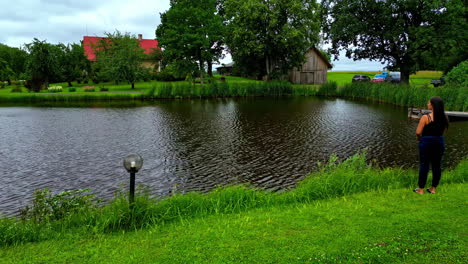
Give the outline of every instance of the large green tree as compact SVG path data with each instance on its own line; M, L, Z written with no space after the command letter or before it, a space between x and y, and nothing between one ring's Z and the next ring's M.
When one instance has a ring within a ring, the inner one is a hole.
M376 60L387 63L390 69L401 71L401 78L402 82L408 83L410 74L418 70L426 68L435 62L445 60L449 54L455 51L463 52L458 56L466 56L466 42L468 35L466 21L466 7L463 0L328 0L322 0L323 18L323 30L325 38L332 44L331 51L337 57L340 51L345 50L347 57L357 60L364 59Z
M14 74L13 70L11 69L9 65L4 59L0 58L0 87L4 87L4 83L2 82L6 81L10 82L11 79Z
M61 80L68 82L68 86L72 86L71 82L77 80L80 76L84 70L89 72L90 65L84 54L84 50L82 45L73 43L74 44L68 44L66 45L61 43L56 46L59 48L59 61L61 72Z
M252 76L267 76L272 79L277 75L282 75L294 67L299 67L304 61L305 52L316 45L319 41L320 21L319 7L315 0L221 0L220 4L227 26L226 42L235 63L235 67L245 75Z
M133 90L135 87L135 83L141 76L144 70L142 64L143 60L146 56L137 39L134 35L127 33L122 34L121 32L117 31L113 33L105 33L106 38L100 40L100 41L95 48L96 52L97 68L99 68L100 73L117 82L126 81L130 83Z
M3 69L6 69L6 65L11 71L8 76L9 76L8 82L11 78L15 79L19 79L22 74L25 73L26 67L26 62L28 54L23 50L19 48L11 47L0 43L0 58L4 64Z
M223 46L224 28L223 19L218 13L216 0L171 0L169 10L161 14L161 23L156 30L156 35L160 45L163 49L163 62L167 65L171 65L179 74L195 74L193 70L197 68L203 83L203 75L207 66L209 76L212 75L211 70L213 62L219 61L222 56Z
M26 49L29 54L28 59L26 64L26 68L27 72L31 79L30 85L32 90L38 92L42 87L47 87L50 81L58 81L61 75L60 56L60 52L59 48L55 45L50 44L45 41L41 41L35 38L33 42L25 45Z

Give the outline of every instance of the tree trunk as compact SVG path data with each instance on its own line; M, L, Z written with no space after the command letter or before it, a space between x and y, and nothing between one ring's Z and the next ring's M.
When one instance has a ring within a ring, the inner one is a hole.
M132 82L131 83L131 89L135 89L135 85L134 84L136 83Z
M266 71L267 75L266 79L269 80L270 72L270 61L268 56L267 55L265 59L266 65Z
M203 87L204 84L203 76L204 70L204 63L202 59L201 53L201 49L199 52L199 62L200 78L200 82Z
M208 61L207 64L208 64L208 68L207 72L208 70L208 75L211 77L213 77L212 66L212 61Z
M45 82L45 87L43 88L47 89L49 85L49 80L47 76L45 79L45 80L44 84Z
M71 87L72 87L72 85L71 81L68 81L68 86Z
M410 69L407 67L400 67L400 72L401 76L400 77L401 79L401 83L405 84L409 84L410 73Z

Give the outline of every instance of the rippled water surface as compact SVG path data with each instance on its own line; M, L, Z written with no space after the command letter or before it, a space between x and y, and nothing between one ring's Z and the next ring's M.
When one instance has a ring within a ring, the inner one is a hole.
M91 188L100 198L110 198L121 185L128 183L128 175L122 166L122 158L129 153L138 153L144 157L143 169L137 175L137 182L149 186L155 195L166 195L174 189L181 192L210 190L217 185L249 183L262 188L276 190L293 187L300 179L315 169L317 161L326 161L333 152L342 159L351 156L361 149L368 148L368 157L382 166L418 167L417 143L414 133L418 121L407 120L405 108L361 102L307 98L290 99L252 99L163 101L141 107L86 107L72 108L44 107L0 107L0 213L13 214L30 201L33 190L46 187L55 192L74 189ZM444 160L445 167L452 166L468 154L468 122L452 123L446 136L447 150Z

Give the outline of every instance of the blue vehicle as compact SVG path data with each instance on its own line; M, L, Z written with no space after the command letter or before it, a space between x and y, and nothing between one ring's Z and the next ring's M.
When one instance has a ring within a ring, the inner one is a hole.
M384 79L389 76L388 72L383 72L380 74L378 74L373 77L375 78L383 78Z

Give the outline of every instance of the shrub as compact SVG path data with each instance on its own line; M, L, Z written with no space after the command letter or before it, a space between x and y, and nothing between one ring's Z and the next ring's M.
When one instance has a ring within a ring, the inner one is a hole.
M48 88L48 92L54 93L58 92L62 92L62 88L63 90L62 86L51 86L49 87Z
M155 76L154 76L157 81L161 81L168 82L173 81L182 80L184 79L178 78L171 72L167 70L163 70L155 74Z
M101 92L105 92L109 91L109 88L107 88L103 86L101 86L100 89Z
M70 87L69 89L68 87L68 92L76 92L76 88L72 87Z
M468 86L468 80L467 75L468 77L468 60L461 62L458 66L454 67L447 75L447 82L450 84L457 85Z
M93 208L99 204L93 201L94 195L90 194L86 194L90 189L85 189L62 192L56 195L51 195L51 191L46 188L44 189L35 191L33 200L31 205L26 207L20 211L21 220L31 220L37 223L46 223L50 221L59 220L64 218L69 215Z
M84 92L94 92L95 90L95 86L83 86Z
M14 93L21 93L22 91L23 90L19 87L16 87L12 89L11 92Z

